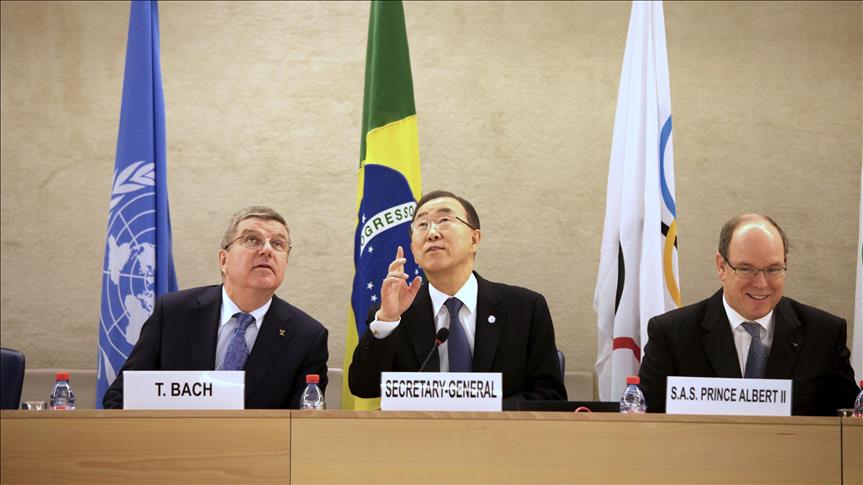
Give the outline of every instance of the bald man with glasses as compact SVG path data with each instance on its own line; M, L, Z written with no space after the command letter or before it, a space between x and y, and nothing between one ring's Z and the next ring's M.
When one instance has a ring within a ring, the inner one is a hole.
M838 408L851 407L859 390L855 383L846 341L847 324L843 319L783 296L787 267L788 241L781 227L767 215L745 214L732 219L723 226L715 259L716 270L723 287L710 298L651 319L648 324L648 341L640 369L641 386L650 412L665 412L667 376L698 376L702 377L792 379L792 415L835 415Z
M556 350L552 319L543 295L527 289L488 281L473 270L482 235L478 214L470 202L450 192L434 191L423 196L418 202L411 225L411 248L415 261L423 270L428 282L417 276L412 279L403 271L406 259L400 246L381 286L380 306L371 309L368 320L369 326L355 349L348 377L351 393L365 398L380 397L381 372L392 371L416 372L432 348L437 330L446 327L449 331L448 340L437 349L425 371L502 372L504 408L515 409L519 400L566 400L566 395Z

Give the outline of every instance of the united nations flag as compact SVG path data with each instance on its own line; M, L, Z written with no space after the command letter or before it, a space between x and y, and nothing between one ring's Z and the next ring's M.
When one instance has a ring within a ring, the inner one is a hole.
M137 341L143 324L152 312L156 297L178 289L172 255L170 219L168 208L166 165L165 116L159 55L158 7L156 1L136 1L131 1L131 7L119 132L114 171L103 268L98 362L97 407L101 408L102 398Z

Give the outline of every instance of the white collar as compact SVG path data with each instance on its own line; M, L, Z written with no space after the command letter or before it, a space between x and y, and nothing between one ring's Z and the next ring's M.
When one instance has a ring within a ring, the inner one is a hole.
M772 328L774 310L773 309L766 315L756 320L750 320L743 317L730 306L726 299L726 298L723 292L723 304L729 321L733 330L737 329L738 326L747 321L753 321L757 323L766 330L770 332Z
M476 310L478 290L478 283L475 276L472 272L465 283L453 296L460 300L470 313L474 313ZM433 311L433 315L437 316L442 307L450 296L442 292L429 283L429 291L432 302Z
M228 295L223 284L222 286L222 297L220 321L220 327L230 321L236 313L243 312L231 299ZM249 313L251 315L255 318L254 324L255 324L259 331L264 317L268 310L272 302L272 296L265 304Z

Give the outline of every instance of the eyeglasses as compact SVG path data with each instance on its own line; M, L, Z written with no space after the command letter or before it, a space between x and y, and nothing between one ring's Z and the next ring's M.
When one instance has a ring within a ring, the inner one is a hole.
M411 233L414 234L424 235L434 226L440 231L448 231L452 226L458 222L462 223L474 231L477 229L464 220L457 216L451 216L447 215L439 217L435 220L425 219L420 219L415 221L410 225Z
M249 249L260 250L269 242L270 246L275 252L282 253L289 253L292 247L285 239L279 238L263 238L256 234L252 233L248 233L239 236L227 244L223 249L227 250L233 243L239 241L242 246Z
M726 263L735 273L739 277L743 279L753 279L757 277L758 273L763 273L766 279L778 279L784 277L788 267L778 266L774 266L764 269L758 269L746 266L735 268L727 259L723 257Z

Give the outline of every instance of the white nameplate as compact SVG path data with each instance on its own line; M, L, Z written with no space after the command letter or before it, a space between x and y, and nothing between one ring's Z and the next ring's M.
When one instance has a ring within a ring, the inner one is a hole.
M244 371L123 371L124 386L124 409L144 409L148 410L159 409L244 409Z
M791 416L792 380L721 378L689 377L670 376L667 383L666 402L666 414L672 414L774 416Z
M383 372L381 382L381 409L388 411L416 410L423 411L502 411L502 375L498 373Z

